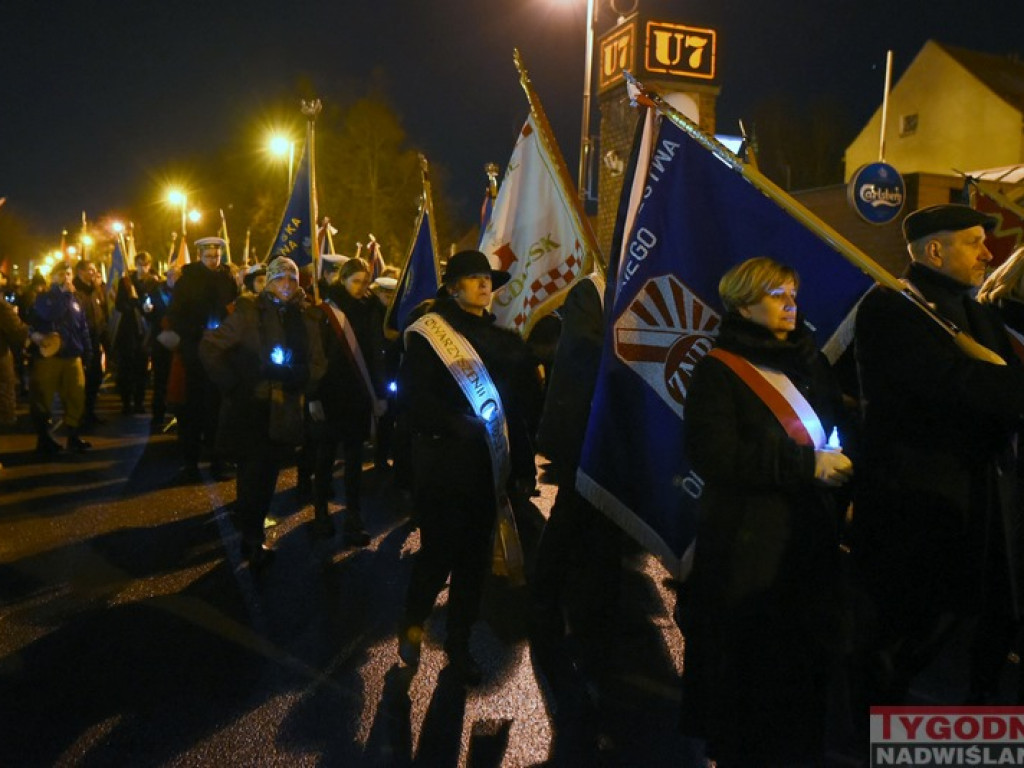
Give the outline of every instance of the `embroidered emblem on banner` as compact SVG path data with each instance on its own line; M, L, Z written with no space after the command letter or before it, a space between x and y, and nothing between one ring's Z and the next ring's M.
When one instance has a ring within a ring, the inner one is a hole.
M581 245L577 242L576 252L569 254L564 263L555 268L550 270L532 282L530 286L530 293L524 301L522 311L514 318L513 325L517 331L524 325L534 308L572 283L577 277L582 265L582 259L578 255L581 251Z
M614 324L614 344L616 355L654 390L681 420L684 415L684 408L691 375L697 362L711 350L721 316L701 300L672 274L649 279Z

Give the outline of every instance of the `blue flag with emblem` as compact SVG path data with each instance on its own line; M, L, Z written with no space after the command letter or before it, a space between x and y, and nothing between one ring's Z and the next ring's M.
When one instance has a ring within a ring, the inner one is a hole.
M398 280L393 301L385 318L385 330L390 334L399 334L405 329L410 315L417 305L436 296L440 281L431 216L427 206L424 206L417 223L407 262Z
M114 287L120 279L126 272L126 262L120 236L115 241L111 257L110 269L108 275L108 286Z
M300 269L313 263L312 229L310 219L310 180L309 153L307 147L304 151L295 176L292 192L282 218L278 233L273 242L267 261L279 256L285 256L293 260Z
M577 482L580 493L630 533L680 579L688 575L696 527L696 512L704 481L691 469L684 447L686 393L693 367L711 348L723 311L717 288L721 276L732 266L754 256L768 256L794 267L800 275L800 307L820 346L833 345L850 324L849 316L872 281L816 233L737 171L738 157L725 160L668 119L656 120L653 108L640 125L647 138L637 142L634 176L624 184L618 228L621 245L610 254L604 349Z

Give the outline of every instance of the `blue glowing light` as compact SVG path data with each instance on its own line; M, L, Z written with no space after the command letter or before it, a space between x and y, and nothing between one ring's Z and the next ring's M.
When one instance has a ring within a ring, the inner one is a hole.
M834 426L827 442L827 447L832 450L840 450L842 448L837 428Z
M392 380L388 383L387 387L389 392L393 393L397 393L398 389L397 381Z
M490 421L494 418L497 408L494 402L488 401L483 407L480 412L481 417L486 421Z
M206 325L206 330L215 330L219 327L220 323L220 319L216 317L210 317Z
M270 359L273 364L278 365L284 365L290 355L286 349L279 345L275 345L270 352Z

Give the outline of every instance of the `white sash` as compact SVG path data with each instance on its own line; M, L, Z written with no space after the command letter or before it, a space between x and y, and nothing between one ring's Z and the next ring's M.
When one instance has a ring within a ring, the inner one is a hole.
M477 352L465 337L459 333L439 314L432 312L422 317L406 329L405 335L415 332L425 338L458 384L478 419L485 424L491 459L496 498L500 502L505 495L504 487L510 472L509 444L507 426L503 405L498 390Z

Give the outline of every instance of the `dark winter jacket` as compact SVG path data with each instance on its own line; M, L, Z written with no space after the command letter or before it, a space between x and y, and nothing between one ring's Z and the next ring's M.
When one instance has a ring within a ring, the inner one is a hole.
M306 396L315 390L326 369L317 316L298 299L283 305L265 291L256 297L242 297L237 302L235 310L219 326L204 333L199 349L200 357L208 375L223 395L218 447L235 456L243 456L258 443L270 440L271 399L277 397L299 411L289 414L297 420L300 441ZM274 363L275 347L282 358L284 362Z
M88 360L92 353L92 345L85 313L73 292L63 290L57 286L52 285L50 289L38 295L33 306L31 323L32 330L44 333L57 332L61 338L61 344L57 356L63 358L79 357Z
M216 329L228 314L228 307L237 297L237 287L228 267L222 265L215 270L211 270L201 263L193 263L185 266L175 286L172 301L168 311L169 326L181 337L180 351L186 367L198 364L198 345L205 331Z
M717 759L749 762L755 755L768 762L814 762L822 747L824 680L839 641L839 512L830 490L814 481L815 448L796 444L763 400L723 362L709 355L696 364L686 401L686 451L705 485L700 501L693 570L685 590L682 618L687 642L687 663L684 678L684 731L710 739ZM763 327L731 312L724 317L716 345L757 365L784 372L816 412L827 435L837 423L842 399L827 364L803 325L780 341ZM756 754L742 751L756 743Z
M433 441L434 450L419 453L430 465L414 467L418 484L422 478L432 485L455 492L471 489L470 494L493 497L491 462L483 424L474 414L460 387L425 339L419 333L406 333L407 350L400 371L398 388L414 439ZM494 315L476 316L461 309L453 300L440 297L431 308L469 341L480 356L500 394L508 423L512 470L509 483L532 483L535 474L533 449L523 414L522 403L537 395L536 363L522 339L513 332L494 326ZM494 510L494 503L482 507Z
M1004 367L971 358L958 348L951 336L903 296L878 286L861 301L856 324L856 351L865 408L863 462L859 470L854 521L854 553L877 607L894 623L940 612L1015 611L1019 604L1019 508L1013 496L1016 479L1012 444L1024 411L1024 372L1013 352L997 309L974 302L970 288L926 267L912 263L906 277L940 313L1008 361Z
M602 299L593 280L585 279L578 282L569 292L561 309L562 326L537 436L538 450L554 461L557 476L571 482L579 462L596 383L601 354L604 324Z
M363 377L351 355L347 342L338 335L328 318L329 307L320 307L322 314L321 335L328 364L326 373L312 398L323 403L326 421L321 431L330 439L339 439L344 436L352 440L366 439L370 434L370 426L374 403L369 394ZM383 337L383 312L379 301L371 296L361 300L353 298L341 284L330 284L324 297L343 313L351 327L358 343L374 390L373 399L385 400L386 391L382 373Z

